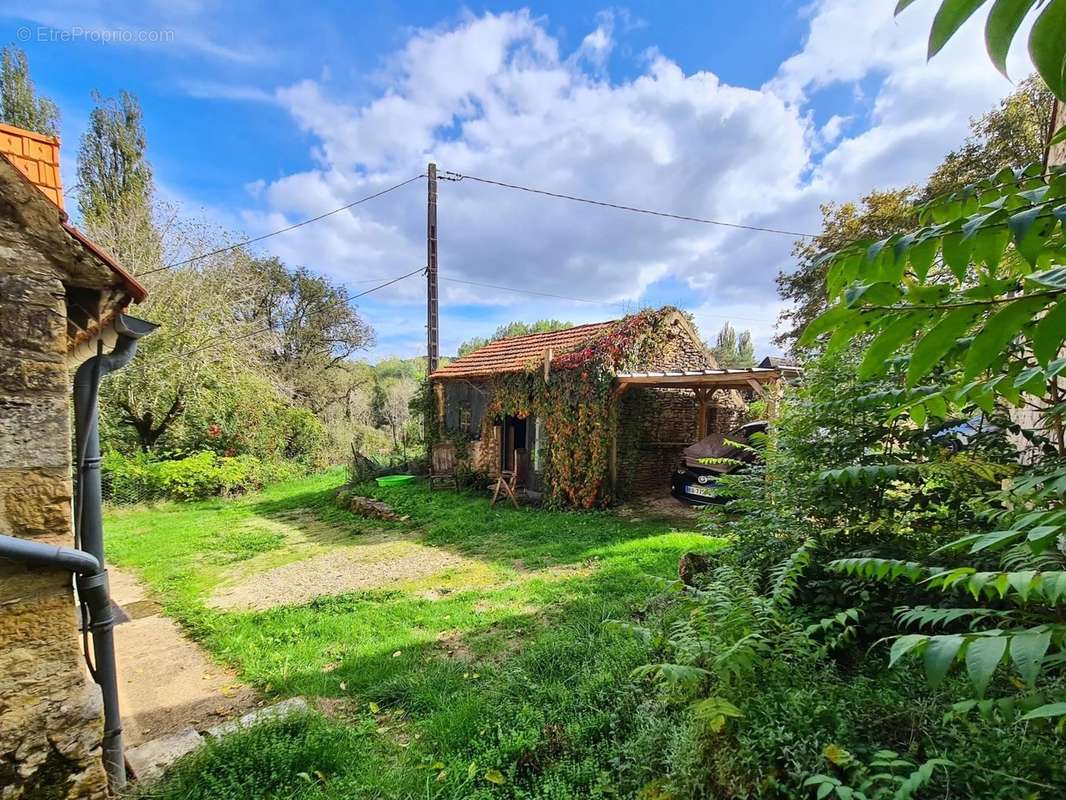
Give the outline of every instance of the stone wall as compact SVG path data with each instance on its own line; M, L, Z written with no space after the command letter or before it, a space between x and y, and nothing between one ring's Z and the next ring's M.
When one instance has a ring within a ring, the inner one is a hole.
M639 370L648 371L693 370L717 368L717 364L691 326L684 321L678 313L670 322L670 334L661 351L640 365Z
M694 392L688 389L634 388L623 394L619 417L619 457L618 462L621 499L669 495L671 474L681 459L683 449L697 441L697 404ZM708 404L707 432L725 432L733 429L744 421L745 405L737 392L716 392Z
M102 709L97 686L89 679L80 649L71 576L67 572L25 568L0 559L0 799L105 798L106 780L101 761ZM67 344L64 287L54 271L15 252L4 252L0 265L0 412L0 533L72 546L69 401L70 391L66 362Z

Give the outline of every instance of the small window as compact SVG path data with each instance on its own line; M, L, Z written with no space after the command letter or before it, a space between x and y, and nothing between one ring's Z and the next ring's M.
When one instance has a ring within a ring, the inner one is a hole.
M472 412L469 405L464 405L459 410L459 430L468 434L474 432L471 430L472 416Z

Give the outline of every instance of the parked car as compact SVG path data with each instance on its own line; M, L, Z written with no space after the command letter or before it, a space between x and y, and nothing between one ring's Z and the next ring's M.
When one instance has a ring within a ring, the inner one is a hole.
M756 421L745 424L727 433L714 433L686 448L681 461L674 471L671 480L671 494L681 501L695 505L706 505L724 502L724 498L718 497L715 490L719 478L724 475L734 473L755 460L758 456L749 449L738 447L730 442L748 445L753 434L766 432L768 425L767 421ZM705 459L730 459L730 463L707 464L701 462Z

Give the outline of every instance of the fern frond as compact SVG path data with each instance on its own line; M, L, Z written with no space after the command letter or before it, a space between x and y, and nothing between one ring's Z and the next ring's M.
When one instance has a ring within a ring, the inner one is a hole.
M852 465L844 468L825 470L819 473L818 477L823 482L846 486L869 485L878 481L908 478L917 474L918 466L911 464L875 464L871 465Z
M813 541L807 540L786 559L771 571L772 588L770 594L770 598L773 604L779 606L791 604L799 585L799 581L811 560L811 551L813 547Z
M943 608L924 606L906 607L895 610L896 621L902 626L915 626L919 630L927 626L931 629L938 627L944 627L959 620L970 618L970 625L971 629L979 622L990 619L1011 621L1016 617L1015 612L984 608Z
M838 559L830 562L827 568L831 571L845 574L849 576L879 580L895 580L899 578L905 578L913 583L922 578L931 568L927 568L917 562L900 560L868 557Z

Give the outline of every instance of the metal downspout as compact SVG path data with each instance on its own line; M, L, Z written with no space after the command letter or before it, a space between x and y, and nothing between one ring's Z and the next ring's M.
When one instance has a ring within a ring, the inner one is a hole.
M104 710L103 760L112 790L117 792L126 786L126 777L113 631L113 620L104 554L98 404L100 381L107 375L125 366L134 356L139 338L155 330L159 326L125 315L119 315L113 324L119 338L111 353L95 355L76 370L74 381L75 436L78 457L75 505L75 535L81 549L96 559L99 567L96 571L80 575L77 581L79 599L87 604L89 612L88 627L92 634L94 677L101 688Z

